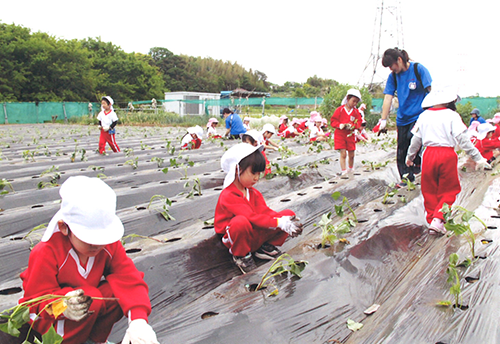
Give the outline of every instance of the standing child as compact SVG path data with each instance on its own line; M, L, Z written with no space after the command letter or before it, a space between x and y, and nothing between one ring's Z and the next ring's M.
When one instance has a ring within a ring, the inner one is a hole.
M114 101L110 96L106 96L101 98L101 110L97 117L99 121L100 136L99 145L99 153L104 155L105 151L106 143L108 143L113 151L114 152L120 152L120 149L116 142L115 137L115 127L118 122L118 118L113 108Z
M334 135L334 148L340 151L340 156L339 160L341 168L341 174L344 175L353 170L354 166L354 159L356 146L355 139L354 130L360 128L362 123L362 118L356 106L361 99L361 95L358 89L348 89L345 99L345 104L337 108L331 118L331 126L336 129ZM348 154L348 166L349 170L346 169L346 158Z
M441 211L443 204L446 203L451 206L455 202L457 194L462 190L458 176L458 158L454 148L457 144L476 162L476 169L490 166L471 142L466 127L456 109L455 104L458 98L457 94L448 88L442 88L431 91L423 101L422 106L425 110L418 119L412 131L413 136L406 159L406 164L411 167L415 158L421 147L425 147L422 158L421 190L423 195L427 221L430 225L428 229L439 234L445 234L443 213Z
M50 300L31 307L30 313L33 329L40 334L46 333L52 325L64 339L62 344L83 344L106 343L113 326L125 314L129 320L129 326L122 343L143 344L158 344L155 333L147 321L151 309L147 285L143 279L143 273L138 271L131 259L127 255L120 241L124 231L123 225L115 213L116 205L116 193L100 179L78 176L69 178L61 187L60 192L62 200L60 209L51 220L40 242L31 251L27 269L20 276L23 282L24 295L20 302L26 301L48 294L71 297L65 301L67 308L58 318L44 308ZM109 299L105 300L91 299L92 297Z
M196 149L200 148L202 142L203 130L200 126L196 125L198 126L192 127L187 128L187 132L183 137L181 141L181 149L191 150L192 149Z
M232 255L236 264L244 274L256 267L252 254L259 259L269 260L278 257L281 253L277 246L281 246L289 235L293 237L300 235L302 231L302 225L295 216L294 212L290 210L284 210L280 212L274 211L267 206L261 193L252 187L259 181L260 174L265 168L265 160L260 151L261 147L255 147L248 144L240 143L230 148L221 158L221 167L227 174L224 181L224 188L219 197L215 212L214 224L216 233L222 235L222 241Z

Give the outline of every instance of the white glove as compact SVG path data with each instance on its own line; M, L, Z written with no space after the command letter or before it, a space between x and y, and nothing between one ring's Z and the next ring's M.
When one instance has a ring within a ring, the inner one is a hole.
M295 216L284 216L280 218L278 218L278 228L287 233L292 237L296 237L302 233L302 225Z
M107 132L109 129L109 127L107 126L103 126L102 129Z
M385 129L386 128L387 120L383 119L380 120L380 125L379 130Z
M84 295L84 291L82 289L78 289L67 293L68 294L64 295L71 298L64 300L64 304L68 307L63 313L66 318L75 321L79 321L85 318L88 314L88 310L92 302L92 297Z
M345 125L345 129L350 130L354 129L353 128L353 127L350 123L346 123Z
M136 319L131 321L124 337L121 344L159 344L155 333L151 326L143 319Z
M491 165L487 162L487 159L483 158L482 159L476 162L475 170L477 171L479 170L483 170L485 169L490 170L492 169Z
M340 130L344 129L344 128L346 124L342 123L339 125L339 129L342 129Z

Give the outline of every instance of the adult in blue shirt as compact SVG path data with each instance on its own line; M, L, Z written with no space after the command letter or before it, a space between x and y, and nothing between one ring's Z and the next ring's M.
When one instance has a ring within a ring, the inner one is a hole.
M231 139L239 139L242 134L246 133L246 130L239 115L234 113L228 108L224 108L223 113L225 120L226 127L227 131L226 130L225 136Z
M408 167L405 161L408 149L413 135L411 131L419 116L423 111L421 104L427 93L430 92L432 80L429 71L422 65L411 62L406 51L396 48L385 50L382 60L382 65L389 68L392 72L388 77L384 93L385 94L382 108L380 128L384 130L394 96L397 95L399 105L396 122L397 126L397 166L401 178L407 174L408 180L413 182L415 178L414 175L420 173L420 156L418 155L414 162L414 166ZM398 187L405 187L407 183L401 182L396 185Z
M470 121L469 126L471 125L473 121L477 121L481 123L486 123L486 121L482 116L481 118L479 109L475 108L470 112L471 117Z

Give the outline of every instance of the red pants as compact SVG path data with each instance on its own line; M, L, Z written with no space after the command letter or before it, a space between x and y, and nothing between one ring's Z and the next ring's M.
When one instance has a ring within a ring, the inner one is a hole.
M353 131L337 129L335 130L334 139L334 149L336 150L345 149L348 151L353 151L356 149L355 136Z
M266 242L275 246L281 246L288 236L288 234L278 229L274 229L253 227L246 217L239 215L231 219L231 220L226 228L226 232L222 240L224 245L229 248L229 251L232 255L240 257L246 256L250 252L254 252L260 248L262 244ZM295 216L294 212L290 210L283 210L283 211L275 213L276 217L287 216Z
M424 205L426 212L426 219L429 224L433 218L438 218L444 220L443 215L440 211L444 203L446 203L451 206L455 201L457 195L461 190L457 167L458 161L457 155L452 147L427 147L424 152L422 162L421 189L424 200Z
M107 132L101 129L100 137L99 142L99 153L102 154L105 152L106 143L108 143L113 151L114 152L120 152L120 149L116 142L115 138L115 134L110 134Z
M35 322L35 330L40 333L44 333L49 329L50 325L54 325L56 332L65 338L61 344L82 344L89 338L96 342L106 342L114 324L123 317L123 313L119 305L118 301L93 300L89 310L89 316L79 322L66 319L59 320L45 319L40 319ZM98 288L86 286L82 287L86 295L94 297L114 297L110 287L107 281L103 281Z

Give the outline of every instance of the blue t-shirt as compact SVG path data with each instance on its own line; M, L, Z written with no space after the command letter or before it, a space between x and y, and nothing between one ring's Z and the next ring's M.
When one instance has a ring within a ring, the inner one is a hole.
M423 110L421 104L427 93L426 93L425 89L431 85L432 79L428 70L423 65L418 64L417 68L421 77L422 85L418 80L414 71L414 62L410 62L409 68L405 71L396 74L397 84L397 95L399 106L397 113L397 126L404 126L416 121ZM393 74L391 73L388 78L384 92L383 94L394 95L396 91Z
M230 135L237 135L246 133L246 131L245 127L244 127L241 119L238 115L233 113L228 116L225 121L226 127L226 129L231 129L230 131Z
M477 121L481 123L486 123L486 120L480 116L479 115L477 119L471 118L470 120L469 127L472 123L472 122L476 120Z

